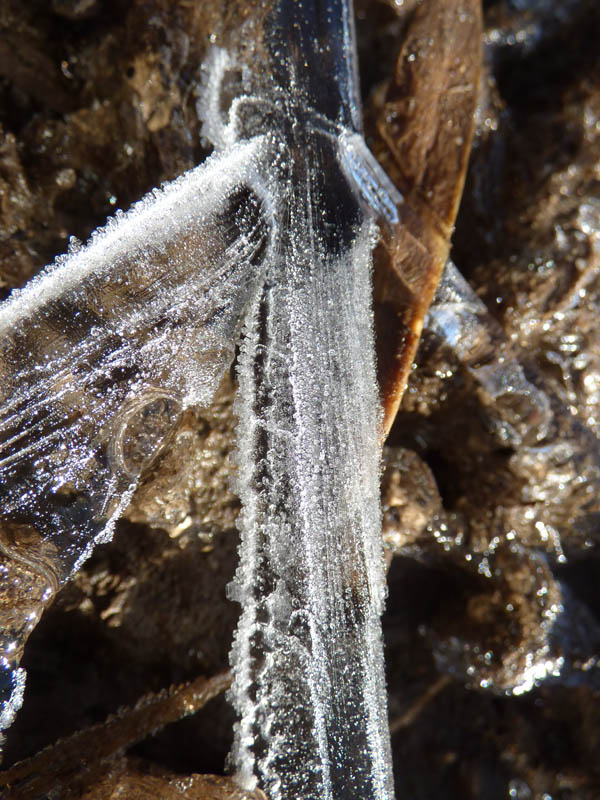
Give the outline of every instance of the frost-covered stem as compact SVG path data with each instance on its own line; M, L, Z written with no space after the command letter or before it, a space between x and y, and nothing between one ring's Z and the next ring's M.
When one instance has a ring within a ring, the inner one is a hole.
M220 148L247 136L266 135L270 142L263 175L273 221L270 255L264 279L247 314L238 365L238 490L242 502L240 564L231 594L243 607L231 657L234 671L232 698L239 716L232 759L240 782L249 788L259 781L272 800L391 800L393 793L380 618L385 592L379 505L379 411L374 362L370 275L376 211L383 191L367 148L348 148L360 135L361 126L352 4L349 0L275 0L264 21L261 69L242 71L244 92L232 103L227 122L219 124L221 81L236 54L218 55L209 69L206 102L207 133Z
M249 314L239 363L238 430L239 492L243 503L241 559L233 594L243 607L232 656L235 674L233 698L240 716L233 756L241 782L250 787L258 777L272 800L385 800L393 796L380 620L385 587L380 533L378 411L371 316L370 265L373 234L326 144L314 137L297 148L304 155L290 165L296 179L288 203L288 227L279 231L279 253ZM323 197L324 175L335 190L328 200Z

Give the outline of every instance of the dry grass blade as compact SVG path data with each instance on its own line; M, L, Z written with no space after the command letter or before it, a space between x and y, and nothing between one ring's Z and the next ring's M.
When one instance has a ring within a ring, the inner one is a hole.
M451 236L463 188L473 133L475 108L481 71L482 18L479 0L455 1L434 0L419 6L410 22L396 65L395 74L389 85L378 124L374 151L406 201L398 209L399 223L386 233L376 255L376 268L374 284L380 386L385 410L385 432L389 431L396 414L416 351L425 316L449 253Z
M31 758L21 762L0 774L1 797L13 800L32 800L49 795L64 797L71 785L89 781L105 772L107 762L113 761L128 748L167 725L200 710L207 702L220 694L230 686L231 678L228 671L208 679L200 677L191 682L156 693L145 695L131 708L121 710L102 723L83 730L46 748Z

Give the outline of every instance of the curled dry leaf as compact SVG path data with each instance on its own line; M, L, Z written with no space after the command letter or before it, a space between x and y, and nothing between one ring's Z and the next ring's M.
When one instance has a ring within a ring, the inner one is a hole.
M481 3L477 0L450 2L435 0L416 8L405 31L395 68L377 112L376 129L373 133L374 152L402 194L404 201L398 208L398 222L385 231L375 254L374 300L376 316L379 379L384 407L384 430L389 431L400 404L422 331L425 317L449 254L451 238L463 188L470 151L481 72L482 40Z

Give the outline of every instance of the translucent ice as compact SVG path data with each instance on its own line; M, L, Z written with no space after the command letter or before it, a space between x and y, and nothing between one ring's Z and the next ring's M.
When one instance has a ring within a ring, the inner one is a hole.
M255 138L210 161L137 204L131 211L110 221L86 246L62 258L3 305L0 314L1 357L0 362L0 480L3 518L17 517L56 543L60 579L78 567L94 542L105 538L129 499L139 475L160 450L186 405L209 403L225 368L230 365L247 298L260 279L272 227L261 196L262 184L256 169L267 150L265 141Z
M141 475L167 444L185 406L209 403L225 368L230 364L247 302L262 276L272 228L259 167L269 157L266 141L258 137L217 156L112 220L83 248L75 248L0 307L0 552L2 556L0 663L4 706L0 710L0 723L10 722L22 693L24 675L16 669L25 641L51 596L90 554L95 544L111 537L115 522L125 509Z

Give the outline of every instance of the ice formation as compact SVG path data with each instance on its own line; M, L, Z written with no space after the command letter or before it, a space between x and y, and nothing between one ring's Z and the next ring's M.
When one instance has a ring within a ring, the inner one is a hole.
M258 138L219 156L141 201L127 215L118 215L83 248L76 248L1 306L0 471L3 516L30 524L45 538L53 539L57 550L57 570L61 580L79 567L95 542L105 539L136 485L137 477L157 455L186 405L209 403L225 368L230 364L248 297L261 278L271 227L260 181L254 173L266 143Z
M272 223L261 177L267 152L265 140L257 137L208 160L205 164L139 202L126 214L118 215L83 248L76 247L0 307L0 490L1 494L0 549L4 555L3 592L13 610L0 635L0 656L3 673L4 701L0 721L11 719L23 693L22 671L15 671L23 642L38 619L45 602L90 554L95 544L111 537L115 522L126 507L142 473L168 443L183 408L192 404L208 405L227 366L231 363L249 296L261 280L271 240Z
M201 109L205 135L217 152L204 164L112 220L85 248L76 248L0 308L0 485L2 489L2 548L9 559L27 532L40 546L29 562L40 598L74 572L98 542L108 539L144 471L166 445L186 405L207 405L240 340L238 413L238 490L242 500L240 564L231 593L243 606L232 654L234 673L233 700L239 715L233 759L240 783L248 787L260 782L272 800L389 800L393 795L380 618L385 592L379 509L379 411L374 362L370 274L377 219L394 220L397 197L361 138L351 7L341 0L318 4L282 0L274 5L263 26L264 70L228 49L215 49L208 60ZM24 631L5 631L2 646L6 674L17 676L17 663L9 657L11 642ZM22 679L6 702L3 719L9 719L22 693Z

